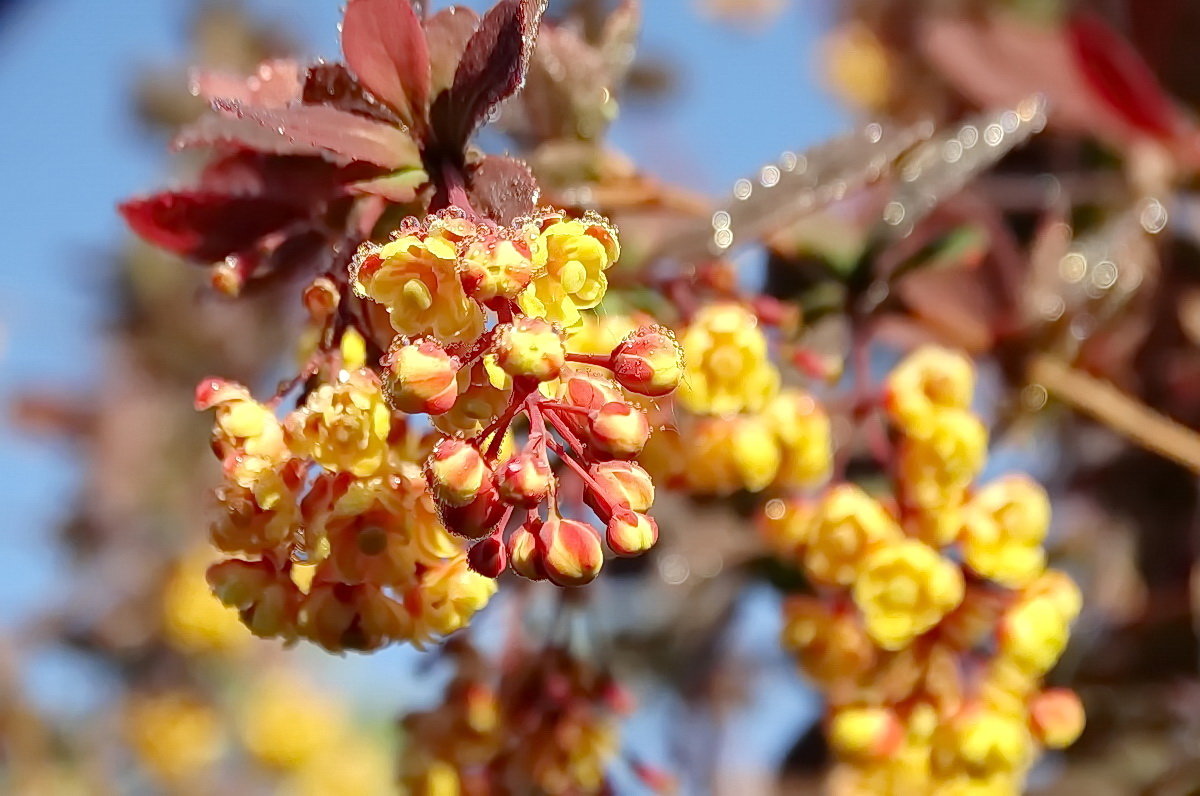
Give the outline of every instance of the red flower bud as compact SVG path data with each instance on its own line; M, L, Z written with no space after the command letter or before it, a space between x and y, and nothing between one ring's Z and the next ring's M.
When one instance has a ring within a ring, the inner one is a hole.
M398 337L385 360L388 371L386 386L391 405L399 411L411 414L426 413L432 415L442 414L452 408L458 396L457 382L458 364L435 340L423 340L416 343L405 343Z
M321 324L332 317L340 302L340 294L337 287L328 276L320 276L307 286L302 295L302 302L310 317L314 323Z
M626 557L635 557L647 551L657 542L659 533L656 521L647 515L624 509L618 509L606 525L606 542L615 555Z
M611 460L591 465L589 473L599 487L599 495L595 494L595 490L588 490L585 494L585 502L606 522L615 508L625 508L637 512L647 512L653 503L656 490L651 476L638 463L622 460Z
M491 487L493 479L491 471L480 452L470 444L460 439L445 437L436 444L427 464L427 477L434 496L442 504L453 507L467 505L481 492Z
M527 523L518 528L509 539L508 551L512 569L519 575L533 581L545 580L547 576L543 563L543 556L536 533L540 528L541 520L531 523Z
M632 458L642 450L650 434L649 424L645 413L625 403L613 401L592 412L589 419L589 438L593 445L604 453L616 458Z
M567 587L586 585L596 578L603 566L603 551L599 534L593 527L580 521L563 519L555 515L544 523L539 532L539 540L544 550L543 563L546 575L556 585Z
M627 337L613 352L612 369L617 380L624 388L639 394L656 397L668 394L678 386L683 374L683 360L682 349L670 331L663 327L648 325L640 328Z
M439 504L441 519L448 532L470 539L477 539L491 534L504 514L505 505L500 499L499 494L493 485L489 483L485 488L481 489L471 501L463 505L456 506Z
M1045 691L1035 697L1030 704L1030 727L1036 739L1046 747L1052 749L1063 749L1074 743L1082 732L1085 724L1085 711L1079 698L1071 689L1061 688L1053 688Z
M467 558L468 566L477 573L486 577L496 578L508 567L508 552L502 540L495 535L491 535L475 543L468 552Z
M509 459L499 470L497 485L503 500L519 508L532 509L545 500L554 478L548 463L542 455L530 451L526 451Z

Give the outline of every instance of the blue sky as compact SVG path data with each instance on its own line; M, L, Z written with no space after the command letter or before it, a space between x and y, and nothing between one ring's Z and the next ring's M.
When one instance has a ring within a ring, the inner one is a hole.
M6 189L0 195L0 225L5 242L0 272L0 403L31 386L86 391L96 375L107 308L105 286L110 259L125 234L113 208L119 198L156 187L166 170L162 144L140 132L130 113L130 88L144 71L178 60L185 48L184 26L196 3L185 0L25 0L0 28L0 92L9 108L0 130L0 165ZM720 194L735 180L786 150L805 146L845 129L848 121L818 86L814 42L828 9L821 3L796 2L765 30L742 30L697 14L694 0L648 0L642 50L680 66L679 90L669 102L649 108L630 106L614 128L613 141L650 171L695 189ZM69 509L77 476L67 451L6 425L0 425L0 495L8 520L0 525L0 544L6 555L6 577L0 580L0 633L20 622L33 607L53 599L66 565L53 547L55 525ZM312 55L336 56L338 0L251 0L245 4L302 39ZM769 653L774 644L771 595L758 595L746 608L762 619L740 644ZM82 675L65 662L39 675L41 688L60 693ZM380 664L331 660L343 682ZM741 744L763 747L753 734ZM805 710L798 702L792 720Z

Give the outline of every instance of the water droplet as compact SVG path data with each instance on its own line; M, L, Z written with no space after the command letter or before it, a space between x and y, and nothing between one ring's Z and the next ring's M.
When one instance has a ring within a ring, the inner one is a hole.
M1071 252L1062 258L1059 264L1059 270L1061 278L1065 281L1071 283L1077 283L1083 279L1087 270L1087 261L1081 253L1077 252Z

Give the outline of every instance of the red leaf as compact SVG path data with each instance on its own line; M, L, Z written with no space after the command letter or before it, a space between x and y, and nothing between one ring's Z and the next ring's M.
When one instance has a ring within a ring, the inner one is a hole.
M425 34L428 47L431 69L431 96L435 97L452 85L455 72L466 45L479 23L479 16L469 7L453 6L442 10L425 21Z
M1076 61L1089 86L1132 126L1155 137L1167 139L1174 138L1180 130L1180 118L1171 99L1163 89L1153 72L1133 47L1121 36L1100 19L1090 15L1079 15L1070 21L1068 32Z
M460 152L472 134L498 104L513 94L523 85L541 16L545 6L545 0L502 0L487 13L467 43L450 88L437 98L432 109L431 118L439 142L449 154Z
M342 47L346 62L366 88L376 96L396 109L404 121L417 128L424 127L430 91L430 62L423 28L409 0L348 0L342 24Z
M405 131L353 114L323 106L299 105L276 109L250 107L234 102L220 101L216 107L226 113L207 116L182 131L173 144L178 148L197 146L227 145L271 154L288 155L318 155L340 165L362 160L391 170L419 164L420 154L416 144Z
M145 198L129 200L119 206L119 211L134 232L147 241L181 256L206 263L216 261L251 247L262 237L281 228L305 214L306 209L293 203L273 198L246 196L232 196L200 190L159 193Z
M294 61L286 60L263 61L252 75L245 77L231 75L203 69L195 69L191 74L191 87L193 92L211 102L218 100L231 100L266 108L282 107L300 99L303 85L303 77L300 67Z
M394 110L377 99L365 89L355 76L341 63L318 62L310 66L306 72L301 100L305 104L330 106L340 110L365 116L395 126L401 126L403 122Z
M281 199L297 204L312 206L344 193L343 186L347 183L373 177L381 173L377 167L362 162L340 167L318 158L263 155L253 151L240 151L214 159L207 164L201 174L197 188L204 191L234 196L252 196Z
M497 156L487 156L467 171L468 189L473 207L480 213L502 224L508 224L515 218L531 213L535 207L539 190L533 175L525 164L512 158Z

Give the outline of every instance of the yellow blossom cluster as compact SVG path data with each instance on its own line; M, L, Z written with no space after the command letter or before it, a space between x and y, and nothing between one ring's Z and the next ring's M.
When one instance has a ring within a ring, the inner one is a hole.
M625 694L606 674L558 647L508 662L497 680L492 663L465 643L451 650L457 660L457 671L438 707L405 717L406 743L401 756L401 780L410 793L426 796L490 792L499 785L505 792L559 794L588 794L606 792L606 768L615 760L619 745L617 718L629 708Z
M495 583L468 570L462 542L445 530L426 485L420 465L431 443L415 434L405 418L387 406L378 376L361 359L362 340L350 330L342 346L341 369L309 393L302 405L279 420L271 407L255 401L242 386L209 379L198 387L197 406L215 411L214 449L223 462L226 482L216 491L220 512L211 529L215 546L232 557L211 567L208 577L220 600L239 611L244 622L256 635L292 641L303 637L333 651L373 649L398 639L420 644L461 629L494 593Z
M1076 695L1064 689L1043 689L1042 679L1065 651L1070 625L1081 609L1078 589L1065 573L1047 569L1043 543L1050 521L1050 504L1042 488L1025 476L1008 476L978 487L974 483L986 460L987 434L982 422L969 411L974 389L974 366L963 356L940 348L921 348L902 362L887 379L883 404L898 438L893 475L894 497L881 499L850 483L835 484L817 499L778 499L767 502L760 526L775 554L805 574L815 593L788 598L783 641L827 698L830 710L826 731L838 761L831 783L834 794L1016 794L1041 749L1066 747L1083 731L1083 710Z
M684 359L683 377L673 406L661 413L666 429L652 438L640 461L666 484L697 494L723 495L742 490L757 492L772 488L786 491L815 485L827 478L832 466L832 437L830 417L812 395L801 389L781 386L781 374L769 356L768 339L754 313L741 303L719 302L703 306L678 333Z
M292 671L272 666L244 684L246 691L233 706L207 701L197 694L178 689L134 696L124 710L124 723L131 747L141 768L156 783L175 792L184 792L199 779L215 771L225 756L238 752L268 771L277 786L273 792L295 796L383 796L394 792L394 773L391 754L381 738L354 725L346 707Z
M450 210L406 222L388 244L364 244L350 269L357 297L387 311L391 321L383 359L383 395L395 412L427 415L434 429L422 472L439 519L451 533L473 542L466 562L473 571L494 578L510 567L520 575L565 586L580 586L596 578L604 562L604 546L619 556L637 556L657 542L658 528L648 512L654 487L645 471L630 461L641 452L652 432L647 413L657 399L674 391L683 375L681 348L669 330L647 322L598 348L593 312L609 287L606 272L620 255L616 231L592 212L577 219L549 209L503 227ZM358 427L336 432L337 439L362 438L360 465L370 469L378 452L366 447L378 408L335 403L322 395L320 405L362 420ZM581 501L595 513L605 531L561 514L558 499L560 480L555 461L582 483ZM309 455L324 466L336 452L315 447ZM528 420L528 433L519 444L512 432L519 418ZM311 423L332 430L331 417L317 413ZM434 594L436 584L426 580L420 594Z

